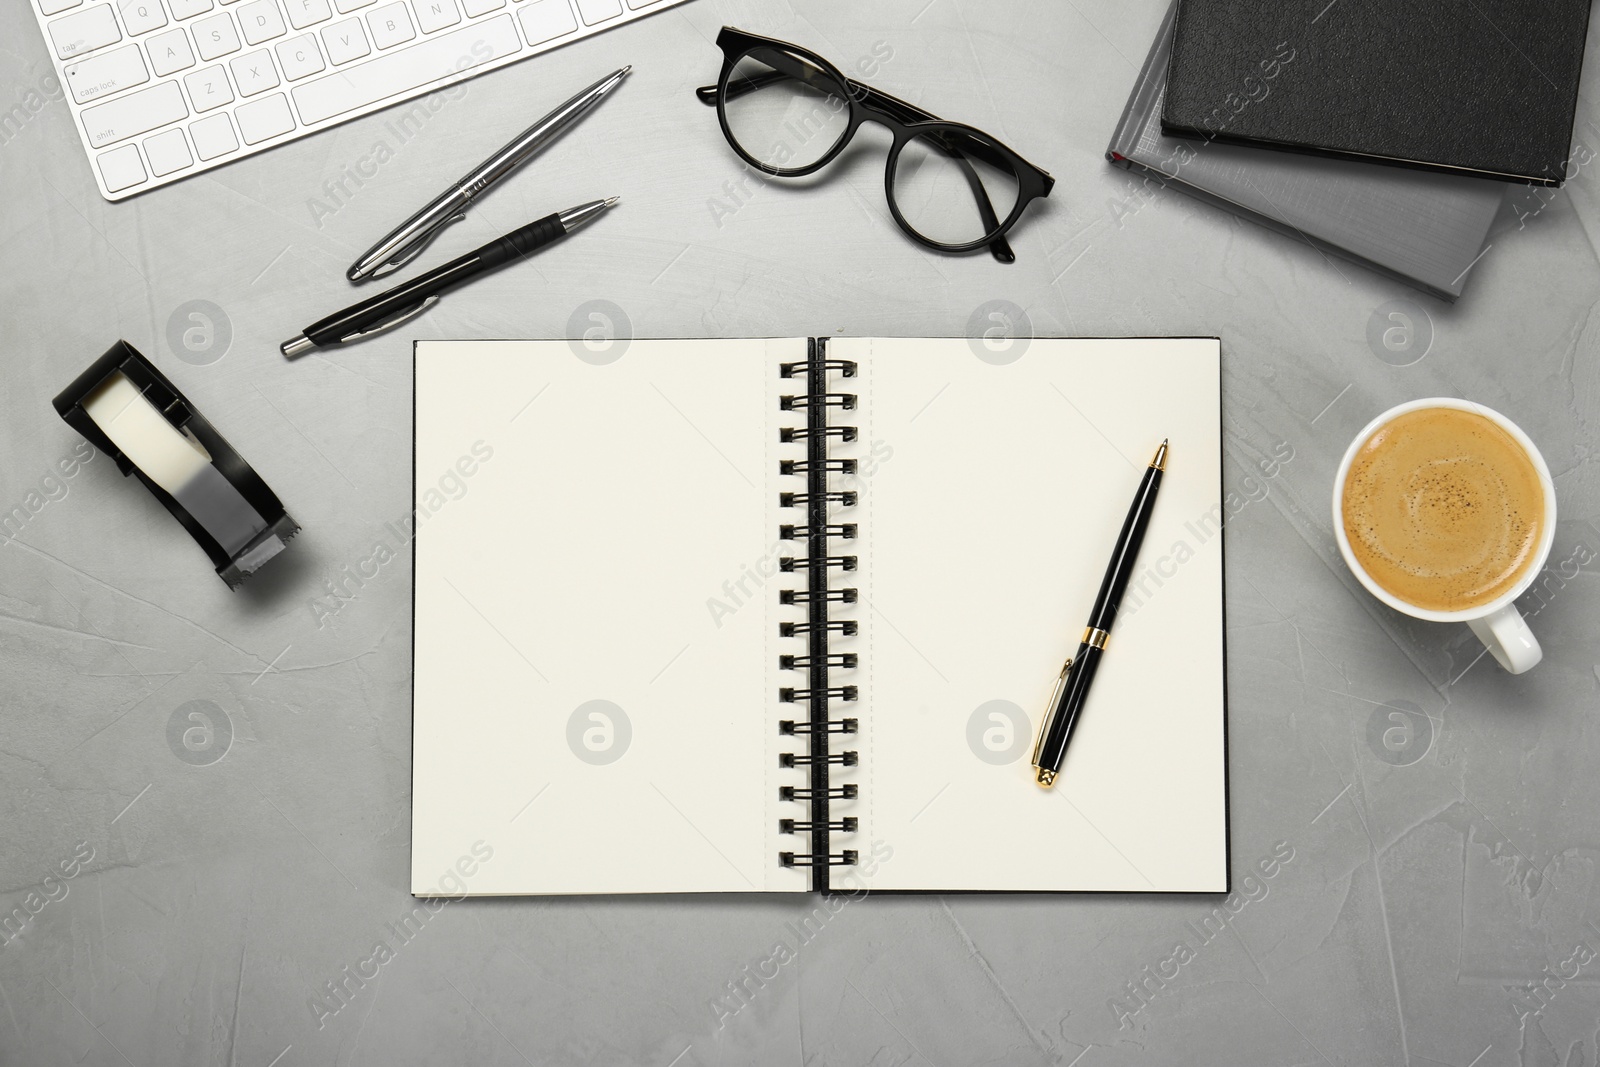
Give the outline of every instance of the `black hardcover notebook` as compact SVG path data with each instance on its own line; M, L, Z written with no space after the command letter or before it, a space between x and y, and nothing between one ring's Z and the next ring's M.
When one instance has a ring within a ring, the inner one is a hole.
M1413 0L1405 4L1365 0L1181 0L1162 125L1166 132L1463 172L1504 180L1561 185L1569 149L1590 8L1589 0Z

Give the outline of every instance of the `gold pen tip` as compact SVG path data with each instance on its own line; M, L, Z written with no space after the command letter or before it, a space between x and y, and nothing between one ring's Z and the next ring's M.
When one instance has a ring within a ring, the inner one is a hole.
M1056 779L1058 772L1042 768L1036 768L1036 783L1042 788L1048 789L1052 787Z
M1165 438L1156 451L1149 465L1158 470L1164 471L1166 464L1169 448L1169 440Z
M620 201L620 197L613 196L608 198L603 201L605 207L609 208L613 207Z

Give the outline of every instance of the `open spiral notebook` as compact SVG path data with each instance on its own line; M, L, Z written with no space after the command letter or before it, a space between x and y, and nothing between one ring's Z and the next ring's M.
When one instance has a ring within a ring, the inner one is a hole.
M620 341L600 354L575 341L440 341L415 344L415 617L412 893L421 896L851 890L1226 892L1228 883L1219 342L1214 339L1031 339L998 350L968 339L796 338ZM1143 465L1163 437L1172 455L1136 573L1055 790L1035 787L1029 765L1035 730L1060 665L1077 641Z

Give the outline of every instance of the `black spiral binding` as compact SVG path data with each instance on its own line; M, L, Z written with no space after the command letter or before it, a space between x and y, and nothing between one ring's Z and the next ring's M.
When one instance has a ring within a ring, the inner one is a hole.
M830 539L848 541L856 538L856 524L829 522L828 505L856 506L856 492L828 490L829 473L854 474L857 461L827 457L828 440L855 441L857 427L828 425L828 409L855 410L858 397L853 393L828 391L830 373L847 379L856 375L856 363L826 358L826 339L811 339L806 362L783 364L780 369L783 378L805 377L806 392L782 397L783 411L806 411L806 427L781 430L781 441L806 445L805 458L780 462L780 474L806 477L806 491L781 493L780 506L805 509L805 524L781 524L781 538L805 542L806 555L781 558L780 572L806 574L806 588L781 591L780 603L806 607L806 621L780 623L780 636L806 638L807 654L780 656L780 669L805 672L807 685L780 688L780 701L807 704L808 719L780 721L780 734L808 738L806 752L780 754L780 766L809 770L808 787L781 786L780 800L809 805L809 819L780 819L780 833L808 835L810 852L780 851L779 860L784 867L810 867L815 891L829 892L829 868L857 864L857 849L831 850L830 833L855 833L857 818L830 819L829 800L856 798L856 784L830 785L830 768L856 766L857 751L829 752L829 736L855 734L856 718L830 719L831 703L857 700L857 686L835 684L830 672L857 668L858 655L828 652L829 634L855 635L856 622L828 619L830 603L856 603L856 588L830 588L830 571L849 572L856 568L857 556L830 553Z

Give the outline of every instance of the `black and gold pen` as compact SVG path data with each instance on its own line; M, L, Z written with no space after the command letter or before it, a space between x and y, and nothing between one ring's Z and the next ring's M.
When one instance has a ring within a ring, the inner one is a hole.
M1046 789L1053 786L1061 768L1066 749L1104 651L1119 606L1134 568L1164 473L1169 445L1165 439L1154 454L1126 517L1076 655L1064 663L1043 719L1032 759L1037 784Z

